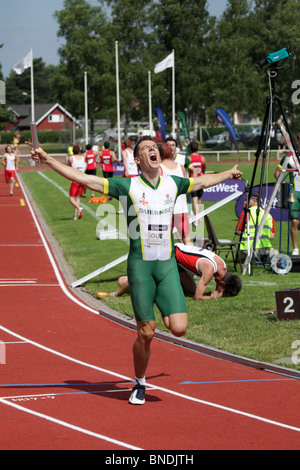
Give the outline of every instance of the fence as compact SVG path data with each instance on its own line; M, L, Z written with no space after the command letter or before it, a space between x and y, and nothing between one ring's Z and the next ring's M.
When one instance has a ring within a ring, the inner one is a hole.
M205 157L208 162L225 162L230 160L239 161L254 161L256 157L255 156L256 150L242 150L238 151L234 150L230 151L226 150L200 150L199 153ZM285 151L279 150L272 150L270 153L270 159L274 161L275 160L281 160L283 155L284 157Z
M254 162L256 150L242 150L238 151L234 150L200 150L199 153L205 157L208 163L213 162L223 162L225 163L230 161L239 162ZM23 163L21 166L34 166L35 164L31 158L30 153L26 154L21 154L19 155ZM280 161L283 155L285 155L285 151L279 150L271 150L270 153L270 160L275 161ZM54 157L61 161L66 162L67 160L67 154L65 153L63 154L50 154Z

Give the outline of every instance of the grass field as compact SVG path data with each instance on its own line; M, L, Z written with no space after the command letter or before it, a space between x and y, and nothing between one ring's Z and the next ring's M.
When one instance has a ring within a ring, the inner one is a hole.
M186 336L191 340L256 360L272 363L280 358L291 357L294 352L293 342L300 339L300 321L279 321L276 312L275 292L282 289L299 287L299 273L289 273L284 276L275 274L269 269L261 270L261 267L255 267L252 277L248 274L242 276L243 286L241 293L236 297L205 301L195 301L187 296L189 319L189 328ZM99 221L95 211L104 209L100 204L88 204L89 197L81 201L84 208L82 220L72 221L73 209L68 200L69 182L54 172L43 171L22 173L22 177L38 205L48 225L61 246L66 260L74 270L75 276L79 279L94 271L128 252L128 240L99 240L96 235L96 228ZM237 220L235 212L235 202L231 202L210 214L217 234L220 238L232 238ZM85 289L95 296L99 290L112 292L117 289L117 280L119 276L126 273L126 261L115 268L104 273L100 277L92 279L85 284ZM104 299L108 306L122 313L133 316L129 294L122 297ZM254 164L241 163L240 167L246 179L250 182ZM229 163L225 164L210 163L207 170L220 171L233 166ZM287 241L287 224L283 224L282 251L286 253ZM268 164L269 182L274 181L273 175L277 163ZM276 238L272 245L278 249L279 241L279 222L276 222ZM110 205L113 214L118 208L118 201L112 200ZM164 330L158 311L156 324ZM234 269L232 261L228 258L227 263L229 271ZM124 215L116 215L117 219L124 224ZM261 173L259 164L257 172L257 184ZM300 365L290 365L300 370ZM206 203L206 207L214 203Z

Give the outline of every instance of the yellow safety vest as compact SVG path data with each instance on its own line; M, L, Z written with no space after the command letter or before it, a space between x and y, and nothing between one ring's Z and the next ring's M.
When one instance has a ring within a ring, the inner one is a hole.
M256 249L263 248L268 248L272 247L270 240L272 232L272 217L269 213L268 215L261 233L259 240L256 241ZM249 226L249 242L250 248L254 241L257 212L257 206L252 206L249 211L250 215ZM240 250L248 251L248 241L247 228L245 225L245 229L243 233L241 241ZM257 227L259 227L262 218L264 214L264 210L260 208Z

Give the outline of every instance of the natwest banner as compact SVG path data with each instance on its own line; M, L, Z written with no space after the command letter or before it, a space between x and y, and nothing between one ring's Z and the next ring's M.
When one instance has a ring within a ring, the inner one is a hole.
M216 185L206 189L204 189L203 193L202 202L209 201L219 201L231 195L235 192L239 191L244 192L245 190L245 185L243 180L227 180L224 182Z

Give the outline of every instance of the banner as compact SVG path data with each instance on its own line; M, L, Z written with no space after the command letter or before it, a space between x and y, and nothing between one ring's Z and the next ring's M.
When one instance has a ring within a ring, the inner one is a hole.
M216 111L216 115L218 120L224 124L228 131L231 139L235 146L238 151L238 145L236 136L234 128L232 123L226 111L222 108L218 108Z
M181 122L183 136L184 136L186 148L186 153L187 157L191 152L189 146L190 140L190 136L188 127L185 115L184 113L179 111L178 114L179 117Z
M156 64L155 67L154 71L155 73L159 73L163 71L168 68L174 67L174 50L172 53L167 56L164 60Z
M274 199L270 212L270 213L276 222L281 220L284 222L288 221L289 217L289 213L288 209L280 209L279 193L277 193ZM275 183L270 184L262 186L261 206L264 210L266 208L274 189ZM241 213L244 209L244 206L247 195L246 191L237 201L235 211L236 211L236 215L239 219ZM252 191L259 192L259 186L254 186Z
M163 113L161 109L159 108L155 108L155 111L159 122L160 132L160 133L162 137L163 141L165 141L166 137L165 123Z
M30 68L32 65L32 51L30 51L23 59L16 64L14 66L14 71L19 75L23 73L25 69Z
M231 195L235 193L239 194L240 192L245 193L245 184L243 180L226 180L224 182L203 190L203 194L202 199L203 202L210 201L220 201Z

